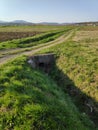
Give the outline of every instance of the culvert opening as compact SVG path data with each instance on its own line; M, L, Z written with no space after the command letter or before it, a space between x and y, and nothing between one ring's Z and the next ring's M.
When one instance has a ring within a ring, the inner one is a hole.
M49 73L50 72L52 67L55 62L54 54L50 53L49 54L45 54L32 56L28 58L28 62L32 67L33 68L39 69L47 73Z
M38 64L39 68L44 68L45 66L45 64L41 62L41 63Z

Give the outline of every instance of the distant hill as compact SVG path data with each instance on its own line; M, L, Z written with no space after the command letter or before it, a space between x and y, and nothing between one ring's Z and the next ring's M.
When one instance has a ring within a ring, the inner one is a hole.
M45 22L35 23L29 22L22 20L15 20L13 21L8 22L4 21L0 21L0 25L31 25L35 24L46 25L62 25L62 24L54 22Z
M17 20L10 22L10 23L23 24L31 24L33 23L22 20Z
M8 23L9 22L3 21L0 20L0 25L3 25Z
M25 21L23 20L16 20L14 21L8 22L4 21L0 21L0 25L31 25L35 23Z
M53 22L42 22L37 24L46 25L61 25L59 23Z
M34 25L35 23L35 25L39 24L40 25L88 25L86 26L91 25L98 25L98 21L94 22L87 22L73 23L64 23L50 22L46 22L34 23L22 20L17 20L11 21L9 22L0 20L0 25Z

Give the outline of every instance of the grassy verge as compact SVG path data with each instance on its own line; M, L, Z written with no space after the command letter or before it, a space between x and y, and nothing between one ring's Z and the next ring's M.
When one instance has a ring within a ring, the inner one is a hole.
M78 110L74 105L67 94L64 93L61 88L56 85L54 81L45 74L42 72L38 70L34 70L27 64L25 55L21 57L16 59L15 60L4 65L0 68L0 130L12 130L10 129L17 130L32 130L30 129L37 130L67 130L94 130L95 128L93 124L88 118L85 113L80 114Z
M98 52L97 43L93 42L94 43L90 43L85 41L84 43L82 42L75 42L70 39L71 41L66 42L46 50L40 52L43 53L51 52L55 53L55 54L57 58L56 65L53 69L51 76L58 84L64 91L69 93L73 100L80 110L80 111L84 112L89 115L90 118L95 122L96 126L97 127L98 127L97 123L98 119L98 60L97 55L98 57Z

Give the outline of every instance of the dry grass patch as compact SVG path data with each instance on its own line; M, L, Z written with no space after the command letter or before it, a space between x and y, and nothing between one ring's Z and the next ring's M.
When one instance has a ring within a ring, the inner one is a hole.
M75 36L73 38L74 41L78 41L90 39L97 39L98 37L98 31L77 31Z

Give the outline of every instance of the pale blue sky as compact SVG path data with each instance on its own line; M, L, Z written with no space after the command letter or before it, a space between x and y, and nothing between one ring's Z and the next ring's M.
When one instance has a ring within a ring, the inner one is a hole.
M25 20L33 22L61 22L59 23L66 22L75 22L92 21L98 21L98 0L0 0L0 20L8 21L19 20Z

